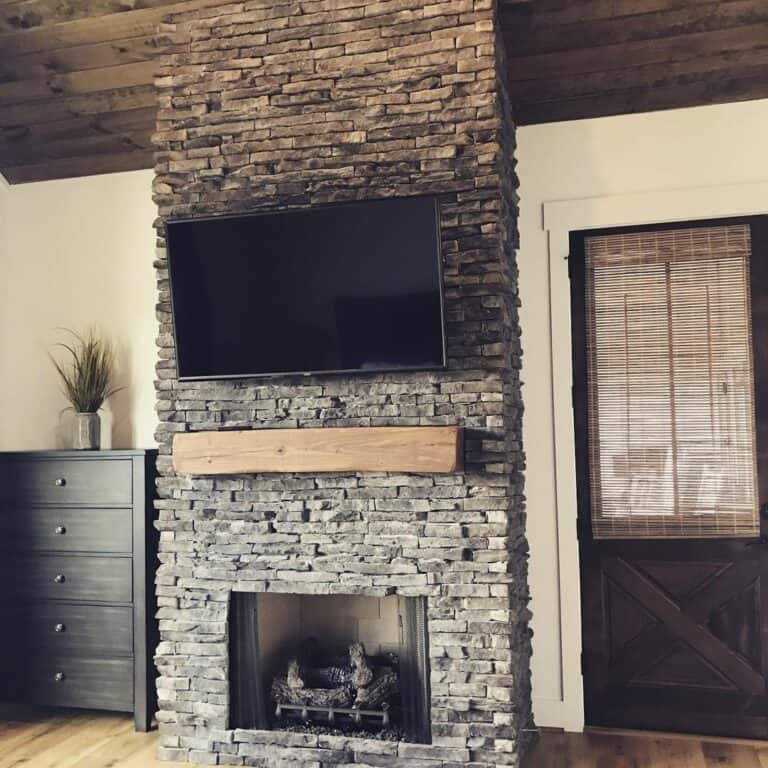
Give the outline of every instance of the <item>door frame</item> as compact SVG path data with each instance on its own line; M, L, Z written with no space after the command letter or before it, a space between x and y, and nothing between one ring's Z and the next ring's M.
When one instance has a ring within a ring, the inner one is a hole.
M568 262L571 232L577 231L763 215L768 214L768 182L645 192L607 197L545 202L543 208L542 227L548 238L550 341L552 368L552 409L554 428L555 492L560 602L560 635L562 682L561 700L540 700L533 702L538 726L563 728L567 731L582 731L584 726L584 700L581 667L582 633L580 570L577 531L577 478L572 396L573 385L571 295Z

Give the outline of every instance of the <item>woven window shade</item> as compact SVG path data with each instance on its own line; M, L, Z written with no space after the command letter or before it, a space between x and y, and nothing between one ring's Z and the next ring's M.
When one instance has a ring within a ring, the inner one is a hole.
M588 401L588 426L593 534L595 538L678 538L755 536L758 532L754 395L749 289L750 227L735 225L589 237L585 239Z

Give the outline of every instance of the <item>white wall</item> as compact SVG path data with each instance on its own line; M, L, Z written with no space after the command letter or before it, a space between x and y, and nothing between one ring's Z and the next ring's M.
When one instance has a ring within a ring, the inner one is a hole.
M575 505L558 497L555 488L564 483L561 457L574 449L564 445L561 432L555 441L555 413L569 417L568 389L570 385L569 336L558 321L568 310L567 274L561 263L563 255L548 246L548 235L543 226L543 203L594 198L584 205L547 206L549 210L581 211L574 218L586 229L601 210L619 211L624 224L639 221L632 210L662 197L670 202L654 214L660 222L689 217L714 205L737 185L768 181L768 100L736 104L523 127L518 130L518 170L521 181L521 247L519 255L524 357L525 444L527 456L528 529L531 548L531 582L534 637L533 678L536 719L542 725L579 729L582 723L581 683L575 649L580 647L577 543L575 539ZM768 209L768 199L754 199L746 203L751 212ZM746 189L746 197L761 198L757 186ZM637 192L652 193L632 199L622 197ZM698 207L688 201L705 201ZM568 663L563 669L563 650Z
M119 361L118 384L127 388L113 397L105 409L103 447L150 447L154 445L154 376L156 323L155 316L156 291L153 264L155 253L153 222L157 212L151 198L152 170L12 186L0 182L0 450L57 448L71 445L71 417L60 412L67 406L48 356L53 344L66 337L55 329L62 327L84 330L93 324L116 343Z

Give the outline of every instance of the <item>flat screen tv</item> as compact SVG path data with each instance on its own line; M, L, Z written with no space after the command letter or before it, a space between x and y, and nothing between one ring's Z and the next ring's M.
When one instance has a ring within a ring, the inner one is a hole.
M439 207L436 197L417 197L324 206L301 210L171 221L167 223L167 242L179 379L185 380L212 379L285 374L443 368L445 364L440 247Z

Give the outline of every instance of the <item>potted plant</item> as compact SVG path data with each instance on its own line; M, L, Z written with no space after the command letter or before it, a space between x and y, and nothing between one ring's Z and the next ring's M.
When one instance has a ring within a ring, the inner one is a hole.
M100 417L98 412L107 398L121 389L113 387L115 364L114 348L111 342L98 336L94 330L89 330L84 337L69 329L65 329L73 338L72 344L60 343L56 345L66 350L71 359L64 363L59 363L51 354L51 359L61 379L64 394L75 413L76 422L74 448L82 450L97 450L100 446Z

